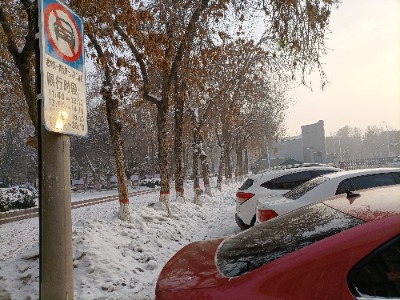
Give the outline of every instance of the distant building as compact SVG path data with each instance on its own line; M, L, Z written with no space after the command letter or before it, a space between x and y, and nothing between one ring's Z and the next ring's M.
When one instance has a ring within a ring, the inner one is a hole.
M271 151L269 153L269 159L271 167L279 165L288 159L292 159L304 163L327 163L326 144L325 139L324 122L321 120L316 123L302 126L302 132L301 136L286 138L274 144Z
M296 136L298 137L293 137L281 140L273 145L273 152L274 153L270 154L270 159L280 159L283 161L287 159L287 158L291 158L296 160L299 161L304 161L303 150L302 137L300 136Z
M304 162L309 163L327 163L326 150L325 135L324 126L324 122L321 120L314 124L307 125L301 126L302 132L302 142Z

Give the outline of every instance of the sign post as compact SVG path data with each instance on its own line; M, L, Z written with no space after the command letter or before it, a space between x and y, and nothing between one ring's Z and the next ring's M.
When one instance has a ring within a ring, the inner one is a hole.
M87 135L87 118L83 36L83 27L82 20L64 4L56 0L38 0L39 14L39 46L36 53L37 57L37 84L39 123L39 177L40 182L39 197L39 206L40 280L39 294L41 299L74 299L71 203L70 172L70 139L68 134L83 136Z

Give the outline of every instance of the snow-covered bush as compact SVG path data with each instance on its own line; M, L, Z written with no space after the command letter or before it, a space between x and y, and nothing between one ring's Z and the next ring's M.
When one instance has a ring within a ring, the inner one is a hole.
M13 209L24 209L34 207L37 205L35 200L38 196L38 192L35 188L28 186L16 186L18 187L6 188L0 188L0 212L4 212Z

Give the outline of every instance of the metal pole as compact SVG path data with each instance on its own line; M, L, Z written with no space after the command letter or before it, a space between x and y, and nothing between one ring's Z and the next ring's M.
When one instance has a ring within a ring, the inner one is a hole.
M386 130L387 145L388 151L388 157L392 156L391 155L390 149L389 134L388 130Z
M38 114L39 118L38 139L39 175L39 244L40 250L39 277L39 299L74 299L73 276L72 233L71 208L70 167L70 140L69 136L47 131L43 126L42 117L42 113L41 70L40 65L41 61L39 39L37 39L35 47L36 63L36 90L38 97ZM38 9L38 20L36 26L37 32L39 32L40 13ZM38 0L38 8L40 4Z
M386 140L388 153L388 157L390 157L390 150L389 135L388 126L386 122L384 121L381 122L385 125L386 133Z
M42 245L41 243L42 263L41 261L42 278L41 293L44 299L73 299L73 266L72 241L71 200L70 177L70 138L65 135L50 132L42 128L42 205L41 209L42 213L41 223Z
M36 12L37 19L35 23L35 34L36 32L35 41L35 88L37 96L37 106L38 126L37 130L38 148L37 147L38 153L38 195L39 217L39 299L43 299L41 297L42 273L42 253L40 249L42 248L42 230L41 226L42 212L42 173L42 152L41 129L42 125L41 118L42 97L41 96L41 80L40 59L39 24L40 20L39 9L39 1L37 1L37 5Z

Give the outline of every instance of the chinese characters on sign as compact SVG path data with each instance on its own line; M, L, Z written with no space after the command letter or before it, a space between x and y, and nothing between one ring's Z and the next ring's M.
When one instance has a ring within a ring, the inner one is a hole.
M61 62L57 61L49 56L45 56L46 71L44 83L44 87L47 97L47 105L45 108L45 119L51 127L49 128L57 132L66 132L75 133L80 131L85 132L87 131L86 124L86 115L85 90L82 90L83 74L70 68Z

